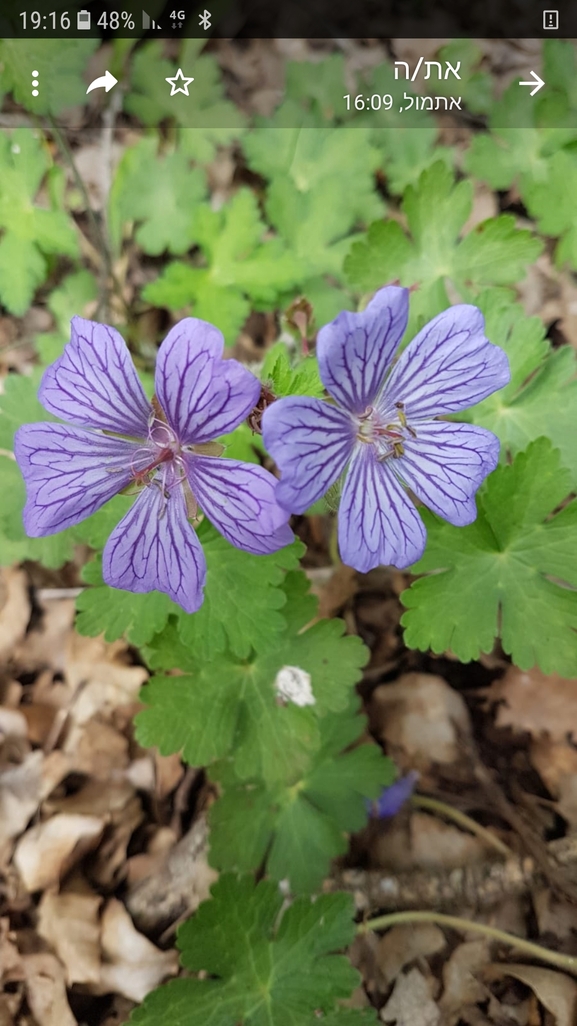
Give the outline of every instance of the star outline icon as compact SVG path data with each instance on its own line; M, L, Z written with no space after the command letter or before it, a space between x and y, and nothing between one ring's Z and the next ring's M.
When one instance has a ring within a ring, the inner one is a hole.
M188 97L189 95L188 88L190 83L194 82L194 78L185 76L181 68L180 67L174 76L165 78L165 81L170 84L171 88L170 96L176 95L178 93L182 93ZM178 81L182 84L177 85Z

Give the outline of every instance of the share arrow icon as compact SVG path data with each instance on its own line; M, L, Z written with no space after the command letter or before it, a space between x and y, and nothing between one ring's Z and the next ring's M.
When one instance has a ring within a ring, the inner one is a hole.
M104 88L107 93L117 84L118 80L107 70L104 75L92 81L88 87L86 93L88 94L93 90L99 88Z
M519 84L523 86L533 86L529 96L535 95L546 83L533 71L530 72L534 80L520 81Z

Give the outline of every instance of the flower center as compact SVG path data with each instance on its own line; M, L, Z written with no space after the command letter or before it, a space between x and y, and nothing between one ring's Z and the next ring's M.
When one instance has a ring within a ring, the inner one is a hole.
M135 452L131 464L131 470L134 484L139 488L153 485L159 488L164 498L161 515L163 515L172 489L179 486L183 489L188 517L195 521L198 511L197 503L187 479L183 455L220 457L224 451L225 446L215 441L183 445L168 423L157 399L153 397L152 403L153 411L150 417L146 442Z
M408 425L402 402L395 402L395 413L392 418L386 418L372 406L368 406L364 413L356 417L357 440L366 444L372 444L377 452L377 460L382 461L388 458L400 458L404 453L404 442L408 436L416 437L416 432Z

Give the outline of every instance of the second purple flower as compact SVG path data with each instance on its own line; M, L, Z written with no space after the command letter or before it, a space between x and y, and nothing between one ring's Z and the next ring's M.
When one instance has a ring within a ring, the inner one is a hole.
M361 314L344 312L318 332L317 353L321 379L330 397L329 401L303 396L280 398L263 415L263 441L282 472L276 499L288 512L303 513L343 475L343 485L338 517L338 540L342 561L363 573L382 564L405 568L421 558L427 541L423 522L405 489L409 489L430 509L454 525L465 526L476 519L475 492L498 463L499 441L488 429L444 421L437 418L466 409L506 385L511 378L506 354L485 337L483 316L478 308L468 305L455 305L434 318L420 331L393 366L393 359L408 321L409 294L407 289L390 285L379 291Z

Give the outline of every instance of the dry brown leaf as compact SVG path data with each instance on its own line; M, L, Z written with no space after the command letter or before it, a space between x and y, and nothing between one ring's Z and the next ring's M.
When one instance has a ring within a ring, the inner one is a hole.
M13 655L14 647L24 636L30 617L30 603L28 593L28 582L25 572L17 568L3 567L0 570L0 663Z
M577 929L577 908L573 902L556 896L549 887L540 889L536 888L532 890L532 901L537 921L539 936L550 934L561 940L572 940Z
M44 893L38 908L38 932L50 945L65 968L67 985L91 983L98 983L100 976L100 935L99 910L102 900L98 895L67 892L59 894L49 890Z
M101 928L101 938L103 961L99 986L90 990L100 993L118 993L137 1002L141 1002L149 992L159 985L168 976L176 975L178 968L178 953L174 950L162 951L156 947L142 934L138 933L124 905L116 899L111 899L107 904L102 917Z
M319 600L318 618L332 618L358 590L358 580L356 572L351 568L340 563L336 568L332 566L307 569L307 576L312 583L311 591Z
M7 737L15 737L26 738L28 733L27 720L23 713L20 709L11 708L4 705L0 707L0 739Z
M0 864L10 848L9 842L23 832L28 822L40 806L43 755L40 751L28 752L21 765L11 766L0 772Z
M25 970L28 1002L38 1026L77 1026L77 1021L72 1012L67 1000L63 969L56 957L49 953L23 955L23 964Z
M498 979L504 976L510 976L520 981L531 989L539 1001L554 1017L555 1026L575 1026L577 1019L577 982L566 975L555 970L532 965L514 964L492 964L486 966L485 977L489 979Z
M63 750L73 756L75 770L104 781L121 771L126 770L129 764L128 739L110 724L102 721L99 716L79 725L73 725L64 742Z
M536 668L529 671L524 671L512 666L502 678L492 683L487 692L489 703L502 703L497 710L496 722L499 727L511 727L517 731L525 731L537 737L546 733L555 740L561 741L571 736L577 743L577 680L566 679L557 675L546 675Z
M66 657L66 678L76 697L70 713L75 723L85 723L97 713L105 717L111 714L115 708L136 701L141 687L148 678L148 673L144 667L128 665L126 661L127 645L121 641L108 644L101 638L87 638L72 632L68 638Z
M371 722L379 738L386 743L388 753L393 756L402 769L414 768L424 772L434 763L450 764L458 760L460 747L459 737L470 733L470 722L468 710L462 697L440 677L422 673L411 673L401 676L395 683L380 686L374 690L370 706Z
M29 705L22 705L21 712L27 725L28 731L28 738L32 745L44 746L51 735L53 730L56 718L60 715L58 710L53 704L36 702Z
M184 916L191 916L200 903L209 897L209 889L219 875L208 863L208 828L205 815L200 815L188 831L168 853L161 867L154 866L151 875L132 886L127 895L126 904L137 926L149 933L167 927Z
M485 860L494 850L489 843L454 826L425 813L413 813L410 820L410 848L412 864L420 866L441 869L454 868Z
M60 814L32 827L18 842L14 856L14 863L20 875L24 887L30 893L47 888L57 883L75 863L88 851L96 847L104 830L104 819L92 816Z
M441 1013L437 1004L432 997L430 983L417 968L413 968L408 973L397 978L393 992L379 1015L384 1023L393 1023L397 1026L439 1026L441 1019Z
M487 988L478 978L478 973L487 966L489 959L489 945L485 939L476 939L459 944L443 968L443 994L439 1004L447 1026L451 1026L459 1020L465 1006L481 1003L487 998Z
M404 967L417 959L424 958L442 951L446 945L446 940L442 931L435 924L424 923L420 924L404 924L395 926L379 939L376 955L376 959L380 979L381 989L385 990L398 976Z
M75 615L75 603L73 599L54 599L49 601L39 602L42 613L41 619L37 626L28 632L24 641L15 651L14 657L20 666L31 672L48 666L55 672L64 674L66 663L66 650L67 640L72 629ZM35 693L34 698L39 700L39 696Z
M18 950L14 936L10 931L9 919L7 917L0 919L0 984L13 982L24 979L24 973L21 956Z

